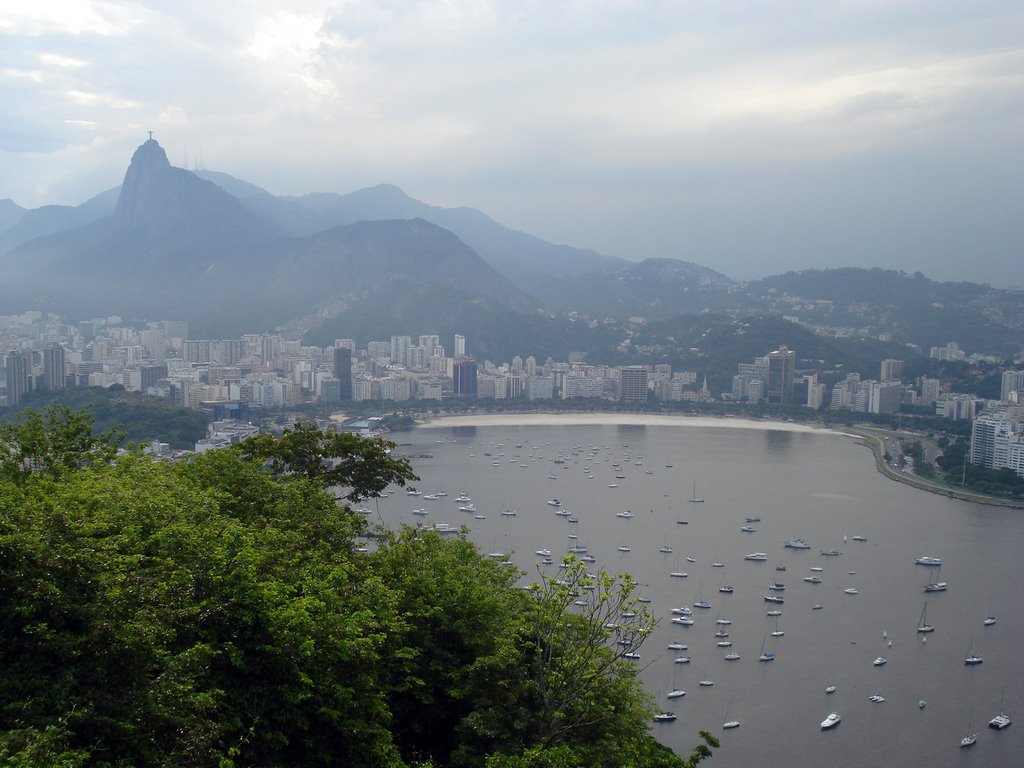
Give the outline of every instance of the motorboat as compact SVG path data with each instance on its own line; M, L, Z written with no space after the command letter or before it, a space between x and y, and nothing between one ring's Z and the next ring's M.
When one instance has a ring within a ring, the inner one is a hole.
M983 626L991 626L996 624L996 618L990 615L985 618L983 622Z
M841 716L836 712L832 712L820 723L821 730L828 730L838 725L841 720Z
M478 511L473 503L469 503L459 507L459 511L468 512L472 513Z
M962 748L970 747L974 745L977 741L977 735L973 733L961 738L959 746Z
M887 663L887 658L883 656L878 656L873 662L873 666L881 666Z
M677 608L671 608L670 613L678 615L687 616L691 615L692 611L689 607L681 607Z
M787 548L800 549L811 549L810 545L806 543L803 539L795 537L786 541L784 546Z
M754 516L750 517L746 517L745 520L746 523L751 523L760 522L761 518L758 516Z
M734 594L734 588L729 585L721 585L718 590L720 593L729 594Z
M715 561L711 564L713 568L720 568L724 567L724 563L720 561Z
M721 630L716 631L714 636L717 638L725 638L729 637L729 632L723 629L719 629Z
M687 645L680 643L676 642L672 642L666 646L668 650L678 650L680 651L687 650Z
M691 657L686 656L675 657L674 662L676 664L686 664L692 661Z
M554 498L552 499L551 499L546 502L549 506L556 507L560 507L561 503L559 499L555 498Z
M710 609L711 607L710 602L703 600L699 600L693 603L694 608L706 609Z
M420 516L424 516L429 514L429 510L422 508L412 510L412 514Z
M822 582L821 578L814 576L810 576L808 577L804 577L803 580L805 582L815 584L821 584Z
M934 567L942 566L942 562L941 558L930 556L922 556L915 559L915 564L920 565Z
M718 647L730 647L732 646L732 642L728 640L721 640L716 643L717 648Z
M735 652L730 652L724 656L724 660L729 661L734 661L740 659L740 655Z
M989 727L997 730L1001 730L1009 726L1012 722L1011 718L1006 714L1002 712L993 717L988 723Z
M783 604L785 601L783 597L776 595L767 595L763 597L763 601L779 604Z
M767 561L768 557L766 553L760 552L754 552L746 555L744 559L749 561L762 562Z
M654 715L653 720L656 722L669 722L674 721L678 718L673 712L668 711L664 711Z
M782 612L782 611L777 609L773 609L766 612L766 616L781 616Z
M838 550L831 548L833 549L824 550L820 551L820 555L823 556L831 557L840 555L842 553Z
M685 626L691 626L695 623L693 619L687 616L678 616L671 619L671 623L677 624Z
M626 510L615 514L617 517L626 519L633 518L634 514L629 510Z
M706 679L699 680L699 687L709 687L714 685L714 681Z
M843 591L847 594L854 595L859 594L858 590L857 589L853 587L849 587Z
M633 652L627 652L623 654L623 658L631 660L638 660L641 658L639 653Z
M686 695L685 690L679 689L674 689L666 695L666 699L672 699L679 698Z
M616 549L620 552L630 552L631 550L629 546L623 545L621 545Z
M752 533L756 533L756 529L749 525L745 525L740 528L740 532Z
M880 703L885 701L884 697L878 694L874 694L870 696L869 695L868 700L874 703Z
M855 535L850 538L854 541L862 542L866 542L867 540L865 536L861 535Z
M732 624L731 620L727 618L720 618L716 620L716 624L723 626L728 626Z
M926 584L923 591L928 592L942 592L947 591L948 587L947 582L943 581Z
M550 549L543 548L536 551L535 554L544 557L550 557L552 553Z
M781 591L785 591L785 585L780 582L774 582L769 585L769 590L774 591L780 592Z

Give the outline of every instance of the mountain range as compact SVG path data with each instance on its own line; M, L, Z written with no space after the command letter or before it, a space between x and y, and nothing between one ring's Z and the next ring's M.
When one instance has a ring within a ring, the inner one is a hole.
M191 171L171 166L162 147L150 138L135 151L121 185L78 205L24 209L9 200L0 201L0 313L46 308L72 318L116 314L131 318L187 319L195 336L224 336L281 328L327 344L338 336L381 339L392 333L468 332L478 354L504 355L515 341L518 351L579 349L603 335L580 317L606 322L641 316L654 323L693 313L785 315L819 331L880 337L925 348L957 339L964 347L1008 356L1020 351L1024 316L1021 294L972 283L939 283L893 270L811 270L741 284L710 268L682 260L652 259L637 263L554 243L505 227L473 208L443 208L415 200L393 185L383 184L345 194L274 195L250 183L216 171Z

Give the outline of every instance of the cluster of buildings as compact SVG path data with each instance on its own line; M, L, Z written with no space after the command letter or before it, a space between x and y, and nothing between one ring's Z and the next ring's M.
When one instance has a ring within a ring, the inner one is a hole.
M233 417L246 418L259 409L285 409L314 401L328 406L350 401L441 401L449 398L545 400L587 398L642 403L649 399L711 401L706 381L699 388L694 371L673 371L670 365L640 366L599 366L586 364L580 353L563 362L515 356L509 363L480 362L466 353L466 338L456 334L449 349L437 335L395 336L358 347L353 339L337 339L331 347L303 346L300 341L273 334L247 334L237 339L190 339L186 322L160 320L140 329L122 323L119 317L95 318L70 325L39 312L0 317L0 348L9 350L2 358L0 405L18 406L29 390L114 385L175 401L179 405L205 411L217 419Z
M300 341L273 334L247 334L237 339L191 339L184 321L158 321L139 329L122 323L119 317L96 318L69 325L52 316L33 312L0 317L0 348L9 350L2 358L0 405L18 406L29 390L112 385L174 400L179 405L205 411L215 419L249 418L256 412L318 402L328 407L350 401L442 401L450 398L508 400L591 399L643 404L647 400L713 402L706 378L699 383L696 371L679 371L666 364L622 366L589 365L580 353L560 362L517 356L507 363L480 362L466 352L466 337L456 334L449 350L438 335L394 336L358 347L353 339L337 339L331 347L303 346ZM853 372L831 385L819 381L820 372L797 370L796 352L783 346L738 367L729 392L720 393L723 401L805 406L881 414L897 412L904 403L934 408L937 416L975 422L971 461L985 466L1009 467L1024 475L1020 413L1024 412L1024 371L1005 371L999 408L993 408L973 395L944 392L940 380L922 377L910 384L903 380L903 360L881 360L878 379L866 379ZM953 343L935 351L945 359L964 354Z

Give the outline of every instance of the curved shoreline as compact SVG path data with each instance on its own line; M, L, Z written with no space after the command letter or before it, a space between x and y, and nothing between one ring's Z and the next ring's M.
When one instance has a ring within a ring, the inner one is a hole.
M607 413L570 414L554 413L489 414L485 413L462 415L441 416L416 425L416 429L470 427L601 426L638 426L703 427L781 431L826 434L849 437L853 435L830 428L809 425L797 422L767 421L739 418L644 414Z
M606 413L483 413L441 416L416 425L416 429L474 427L599 426L643 426L702 427L810 433L857 439L874 453L877 471L889 479L929 493L972 503L1017 508L1024 508L1024 503L950 488L930 483L920 478L892 471L883 460L879 437L866 430L841 431L830 427L815 426L798 422L766 421L741 418L645 414Z

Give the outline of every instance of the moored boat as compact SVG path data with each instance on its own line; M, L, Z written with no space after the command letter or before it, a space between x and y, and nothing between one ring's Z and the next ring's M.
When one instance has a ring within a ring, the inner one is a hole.
M831 712L821 723L821 730L828 730L838 725L841 720L841 716L836 712Z

